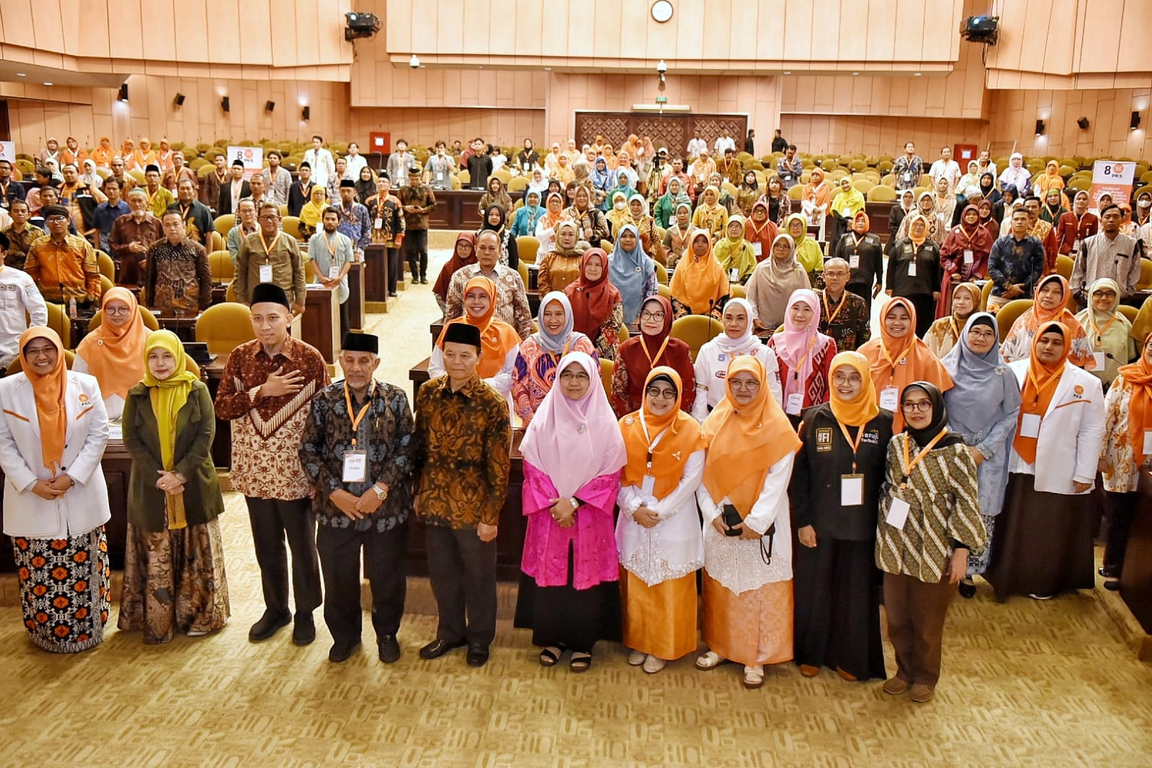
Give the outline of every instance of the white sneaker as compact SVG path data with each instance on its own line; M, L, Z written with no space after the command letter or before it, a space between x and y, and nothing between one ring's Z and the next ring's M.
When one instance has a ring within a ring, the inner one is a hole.
M662 670L666 665L666 661L653 655L648 655L643 664L643 671L649 674L655 674Z
M639 666L645 663L648 655L643 652L635 650L629 652L628 663L631 666Z

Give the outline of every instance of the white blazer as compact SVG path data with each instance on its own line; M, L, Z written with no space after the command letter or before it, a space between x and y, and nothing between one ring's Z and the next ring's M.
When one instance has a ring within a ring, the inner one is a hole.
M1105 408L1101 382L1096 376L1066 362L1064 371L1040 426L1035 464L1030 464L1013 449L1010 457L1009 472L1035 475L1035 490L1066 495L1075 495L1073 482L1089 483L1090 489L1094 483L1105 432ZM1023 388L1028 372L1029 360L1025 359L1008 364Z
M52 479L52 474L43 464L39 422L31 383L23 372L0 380L0 465L5 475L3 505L3 532L10 536L57 539L77 536L91 531L110 520L108 493L101 462L108 437L108 421L98 382L90 375L69 371L66 392L67 431L61 470L75 481L76 485L56 500L45 500L30 491L38 479Z

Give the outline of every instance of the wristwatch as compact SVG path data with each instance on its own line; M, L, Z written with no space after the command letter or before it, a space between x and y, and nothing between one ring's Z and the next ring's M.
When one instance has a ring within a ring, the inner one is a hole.
M378 500L382 501L386 499L388 495L388 490L380 488L379 484L373 484L372 488L375 493Z

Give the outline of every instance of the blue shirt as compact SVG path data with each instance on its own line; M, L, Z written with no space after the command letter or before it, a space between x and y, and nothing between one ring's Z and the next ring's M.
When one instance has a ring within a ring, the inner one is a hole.
M122 200L114 207L107 202L99 204L96 208L93 215L93 223L100 232L100 249L107 253L110 252L108 238L115 220L121 216L129 214L130 210L126 202Z
M346 209L342 203L333 207L339 214L340 219L337 231L347 236L359 250L364 250L371 242L371 219L367 207L360 203L352 202L350 210Z
M997 239L990 252L988 267L988 276L993 282L992 295L1001 296L1011 283L1020 285L1024 292L1019 298L1032 298L1034 288L1042 275L1045 259L1043 247L1039 240L1031 236L1027 236L1021 240L1016 240L1011 234Z

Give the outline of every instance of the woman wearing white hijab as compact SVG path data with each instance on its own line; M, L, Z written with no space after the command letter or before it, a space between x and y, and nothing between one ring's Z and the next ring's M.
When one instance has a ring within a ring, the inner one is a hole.
M724 332L704 344L698 352L694 365L697 393L691 413L693 417L702 422L707 416L725 397L725 379L728 366L731 360L742 355L753 355L763 363L769 388L777 404L783 402L777 354L753 334L754 308L745 298L733 298L726 302L722 316Z

